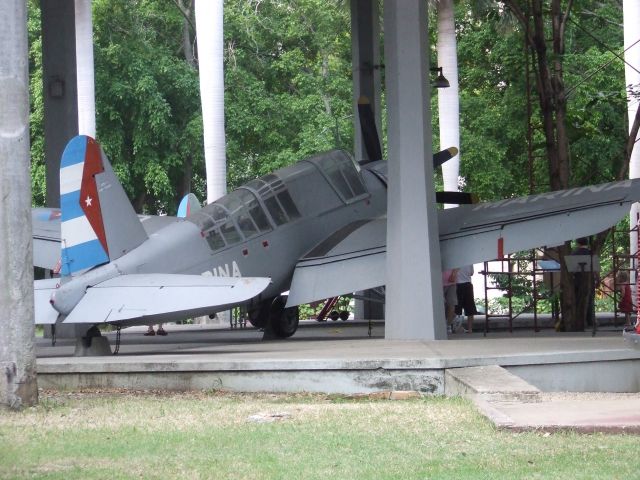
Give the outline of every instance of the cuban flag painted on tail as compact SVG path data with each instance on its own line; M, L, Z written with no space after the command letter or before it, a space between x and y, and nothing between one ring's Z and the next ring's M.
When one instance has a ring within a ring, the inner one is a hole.
M62 155L60 171L61 245L62 276L69 276L101 264L109 262L109 254L101 211L99 197L94 176L104 171L100 148L94 139L86 136L76 136L68 143Z
M181 201L178 208L177 215L178 217L185 218L198 211L202 208L195 194L190 193L185 195Z

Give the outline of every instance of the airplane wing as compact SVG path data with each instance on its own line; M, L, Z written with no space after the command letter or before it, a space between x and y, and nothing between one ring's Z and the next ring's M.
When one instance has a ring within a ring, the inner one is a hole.
M497 202L468 205L438 211L442 269L449 269L498 258L508 254L537 247L559 245L566 241L602 231L618 222L629 210L631 204L640 198L640 179L624 181L510 199ZM370 288L385 285L386 239L386 217L364 223L357 222L329 236L303 257L296 265L286 306L293 306Z
M160 274L135 274L115 277L87 289L84 296L68 316L62 320L64 324L85 323L114 323L124 326L133 324L166 322L204 315L230 308L259 295L271 283L269 278L255 277L251 278L213 277L194 275ZM48 303L51 292L50 284L42 284L39 290L38 281L36 285L36 292L41 291L42 295L36 294L41 305L37 309L36 323L54 323L51 312L57 313Z
M34 266L51 270L55 270L59 267L61 252L60 242L61 236L60 209L39 207L32 209L33 249ZM151 235L169 224L180 220L179 218L170 216L138 215L141 222L147 235Z
M354 222L332 234L304 256L296 265L287 301L287 307L311 302L339 295L381 286L385 284L386 238L386 216L375 220Z

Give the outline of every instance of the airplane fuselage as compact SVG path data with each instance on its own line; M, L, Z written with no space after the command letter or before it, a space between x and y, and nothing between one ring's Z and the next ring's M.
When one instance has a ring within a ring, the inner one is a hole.
M190 274L215 276L270 277L272 284L261 294L261 298L275 297L289 288L294 268L299 259L326 237L326 232L334 232L357 220L378 218L386 213L385 163L378 162L360 168L345 152L333 151L300 162L255 180L208 205L188 218L179 220L151 234L145 242L116 260L87 272L63 284L54 294L54 308L63 314L69 313L81 299L87 288L118 275L155 273Z

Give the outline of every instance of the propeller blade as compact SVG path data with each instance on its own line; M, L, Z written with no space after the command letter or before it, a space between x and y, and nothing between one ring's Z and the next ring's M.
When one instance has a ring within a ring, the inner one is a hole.
M457 155L459 150L455 147L450 147L438 152L433 155L433 167L436 168Z
M476 194L464 192L438 191L440 192L436 192L436 200L438 203L455 204L471 204L478 203L478 198Z
M379 138L375 122L374 114L369 99L365 96L361 96L358 100L358 111L364 144L368 159L361 162L363 164L383 159L382 158L382 152Z

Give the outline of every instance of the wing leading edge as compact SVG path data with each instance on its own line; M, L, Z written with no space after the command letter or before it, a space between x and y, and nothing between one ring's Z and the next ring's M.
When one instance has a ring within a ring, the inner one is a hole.
M248 278L210 277L194 275L156 274L135 274L118 276L87 289L85 295L68 316L61 321L65 324L90 323L113 323L123 326L134 324L165 322L209 314L236 306L259 295L271 283L269 278L258 277ZM42 293L35 296L40 305L36 305L36 323L56 323L57 313L48 303L51 292L55 288L51 282L44 284L37 281L35 285L36 292Z
M507 254L542 246L555 246L569 240L603 231L618 222L629 210L631 204L640 199L640 179L617 182L510 199L497 202L476 204L438 211L438 215L442 268L447 269L494 259ZM335 232L301 259L295 268L287 305L294 306L386 284L386 217L358 225L346 235ZM318 248L321 244L327 248Z

